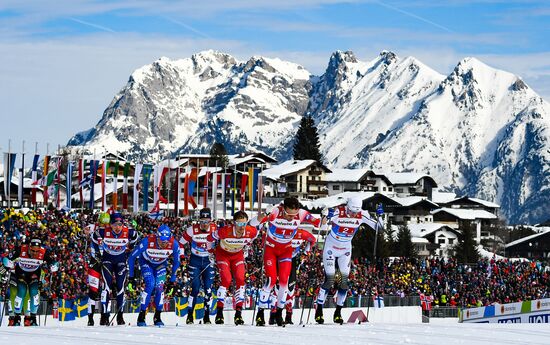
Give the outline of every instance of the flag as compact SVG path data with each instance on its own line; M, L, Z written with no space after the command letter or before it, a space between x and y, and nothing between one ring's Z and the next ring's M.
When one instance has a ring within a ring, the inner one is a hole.
M160 169L161 169L160 165L156 164L153 168L153 201L154 205L156 205L160 194L160 174L161 176Z
M373 295L373 300L374 304L373 304L375 308L384 308L384 300L383 296L379 295L375 295L374 297Z
M142 171L143 177L143 185L142 189L143 199L143 206L142 210L146 212L148 211L148 203L149 199L148 198L149 194L148 193L149 186L152 170L152 165L148 164L144 164L143 167Z
M112 207L115 212L118 208L118 178L119 162L115 160L114 164L113 181L112 185L113 189L112 196Z
M95 160L91 160L90 163L90 183L89 204L89 208L93 210L94 209L95 197L95 190L94 192L95 184L95 180L99 161Z
M209 311L211 316L216 315L217 313L217 303L218 299L215 293L213 291L212 296L210 302L210 307Z
M134 178L133 199L133 212L138 212L139 210L139 185L140 177L143 166L142 164L136 164L134 174Z
M102 192L102 210L104 213L107 209L106 200L106 177L108 173L109 167L109 161L105 160L103 161L102 170L101 186Z
M180 172L179 161L176 170L175 189L175 197L174 195L175 201L174 205L175 209L175 216L178 217L179 213L179 202L181 198L181 194L180 177Z
M170 169L169 167L165 167L163 168L162 168L159 179L158 190L158 195L157 199L161 202L168 204L168 200L161 194L162 186L164 184L165 178L167 173L169 173Z
M16 157L16 153L4 153L4 194L7 200L8 199L10 198L11 190L11 180L15 164Z
M161 211L160 208L160 200L157 200L157 201L154 206L149 213L149 217L152 219L157 220L158 218L163 216L164 211Z
M75 316L80 318L88 315L88 297L84 297L86 298L78 298L74 304L74 310Z
M263 178L261 173L260 172L257 176L257 192L258 198L257 196L258 204L258 212L261 212L262 210L263 196ZM263 168L262 171L263 173Z
M194 319L199 319L199 320L203 319L204 315L204 296L198 296L196 299L196 301L195 306L193 311L194 313Z
M207 168L204 179L203 192L203 208L206 208L208 203L207 201L208 199L208 193L209 185L210 173L208 170L208 166Z
M187 315L188 311L188 298L186 297L176 297L174 298L175 302L175 314L179 317L184 317Z
M140 310L141 305L141 301L138 297L138 299L132 300L130 303L130 312L133 313L138 313Z
M231 216L233 216L235 212L236 196L236 191L237 175L237 171L235 170L233 174L233 178L231 180Z
M221 181L222 197L222 210L223 218L226 219L226 213L227 209L226 200L226 196L227 178L228 174L224 173L223 172Z
M43 187L46 186L45 181L48 174L49 164L50 156L48 155L46 155L44 159L43 174L42 180L42 184L41 184ZM48 190L47 188L43 188L43 200L44 206L47 206L48 204Z
M248 175L244 173L242 173L241 180L240 199L241 203L240 208L241 211L244 211L245 207L245 193L248 179Z
M71 189L72 181L73 166L73 162L69 162L67 167L66 178L66 207L70 210L72 207L72 202L71 197L72 199L72 193Z
M130 168L130 162L126 162L124 165L123 180L123 189L122 202L122 206L123 210L128 210L128 179Z
M92 183L92 176L90 175L88 175L82 179L79 184L79 188L82 190L85 187L90 187Z
M83 185L82 183L84 179L84 168L85 162L83 159L79 159L78 166L78 185L79 195L80 205L82 209L84 207L83 202Z
M55 179L55 183L54 187L56 192L56 205L57 209L61 209L60 191L61 181L61 172L62 162L63 158L60 156L58 157L57 158L57 170Z
M59 305L58 309L59 321L74 321L76 316L74 304L74 300L71 300L59 299Z
M259 169L257 168L249 168L248 171L248 184L249 204L251 212L253 209L253 205L256 200L257 193L258 187L258 181Z
M21 167L19 170L19 176L18 195L18 201L19 207L23 207L23 199L24 179L24 160L25 154L23 153L22 152Z
M211 210L213 219L217 219L217 192L218 178L219 174L217 173L213 173L212 184L212 205Z
M32 181L31 202L36 206L37 201L36 196L36 190L37 172L39 156L38 154L35 154L33 159L32 172L32 173L31 177Z

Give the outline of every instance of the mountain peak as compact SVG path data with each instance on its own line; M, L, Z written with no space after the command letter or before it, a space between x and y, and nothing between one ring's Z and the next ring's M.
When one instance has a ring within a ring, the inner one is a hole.
M333 52L330 57L329 64L334 66L335 67L343 63L357 63L358 61L355 55L352 51L344 51L338 50L334 52Z
M379 55L379 59L385 63L386 64L390 64L398 59L397 55L393 52L392 51L382 50Z

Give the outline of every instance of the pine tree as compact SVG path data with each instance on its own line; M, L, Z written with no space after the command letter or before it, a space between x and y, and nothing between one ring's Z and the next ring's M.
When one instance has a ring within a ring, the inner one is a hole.
M352 241L352 258L367 258L372 261L373 255L375 236L375 232L369 227L365 225L361 225L357 232ZM383 231L379 231L378 236L376 254L376 258L385 258L389 256L389 247L385 239Z
M320 144L316 126L312 117L310 116L303 116L295 138L293 149L293 155L294 159L299 160L312 159L322 163L323 158L320 151Z
M209 153L211 157L210 161L210 165L225 168L228 166L229 161L227 156L227 152L223 144L218 142L215 142L212 146Z
M454 249L455 249L455 256L456 260L460 263L476 263L479 259L479 254L477 250L477 246L474 238L475 224L471 222L466 222L459 225L462 233L459 237L458 242Z
M412 242L412 238L410 230L406 225L401 225L403 226L399 226L397 236L397 252L398 256L402 257L411 258L415 258L417 255L415 246Z

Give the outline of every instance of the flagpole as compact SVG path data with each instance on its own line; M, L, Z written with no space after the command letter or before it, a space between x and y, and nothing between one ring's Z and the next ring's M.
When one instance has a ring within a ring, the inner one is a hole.
M8 187L7 192L7 202L8 200L7 206L8 210L10 208L11 200L11 177L9 171L10 173L11 167L11 139L9 139L8 142L8 157L7 162L8 166L7 173L8 171L8 176L4 176L4 182L6 185L6 182ZM10 179L10 181L7 180Z
M18 200L20 210L23 206L24 188L24 167L25 147L25 140L23 140L22 143L22 155L21 159L22 159L20 175L19 179L20 179L19 183L19 187L18 194L19 200Z
M31 205L33 200L34 202L34 210L38 209L37 208L36 191L37 187L35 183L31 192L33 196L31 198ZM38 155L38 142L35 142L35 156ZM37 172L35 173L36 177L33 177L33 182L36 183L37 175ZM33 159L33 166L37 171L38 167L39 166L34 167L34 157Z
M200 169L200 161L198 156L197 158L197 177L196 184L197 198L196 203L197 205L196 209L200 203L200 195L199 193L201 188L200 187L199 181ZM198 210L193 210L196 211Z
M168 216L170 213L170 204L171 178L171 160L169 155L168 160L168 175L168 185L167 200L168 208L167 206Z

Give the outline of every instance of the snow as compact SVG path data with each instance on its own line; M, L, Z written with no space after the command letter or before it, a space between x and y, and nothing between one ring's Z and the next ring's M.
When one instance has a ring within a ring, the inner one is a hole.
M425 237L430 234L443 228L449 228L448 224L438 223L411 223L407 225L407 226L410 231L412 236L417 237L421 237L421 238Z
M368 171L368 169L343 169L333 168L331 173L327 173L325 180L329 182L358 182Z
M456 199L456 194L451 192L444 192L437 190L432 190L432 201L438 204L446 203Z
M0 342L4 344L37 345L52 345L75 344L83 345L110 344L159 344L164 345L188 343L192 344L285 345L317 344L321 345L356 344L443 344L447 345L462 344L474 345L479 344L519 344L546 345L550 336L550 329L547 325L535 324L458 324L455 319L444 319L425 324L416 324L372 323L336 325L290 325L284 328L269 326L265 327L224 325L184 325L182 320L178 325L170 324L162 328L152 327L119 326L109 327L91 327L71 325L40 327L31 328L27 327L9 328L1 327L0 332Z
M397 172L393 173L388 173L384 174L393 185L410 184L414 185L415 184L421 179L427 177L427 178L431 178L430 176L426 174L407 172Z
M474 209L466 209L446 208L443 208L432 211L431 213L434 214L441 212L446 212L453 215L458 218L464 220L487 219L497 219L497 216L489 212L484 210Z
M277 165L263 171L262 176L275 180L279 179L282 176L287 175L298 172L307 168L316 162L315 160L289 160Z

